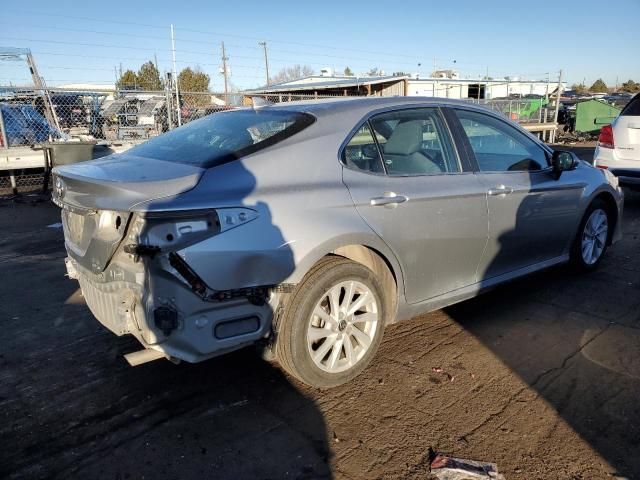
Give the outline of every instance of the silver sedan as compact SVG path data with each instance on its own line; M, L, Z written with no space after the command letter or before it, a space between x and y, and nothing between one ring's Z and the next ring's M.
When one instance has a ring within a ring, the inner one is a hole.
M317 387L330 387L350 380L369 364L380 343L386 325L475 296L489 287L569 260L581 271L596 268L610 244L619 239L623 196L614 176L577 159L572 153L553 150L501 115L471 104L443 99L396 97L301 102L241 109L213 114L151 140L124 153L89 162L57 168L54 172L54 200L62 209L69 276L78 280L87 304L97 319L117 335L133 334L145 348L125 356L134 365L158 358L196 362L249 345L257 345L265 356L277 360L292 376Z

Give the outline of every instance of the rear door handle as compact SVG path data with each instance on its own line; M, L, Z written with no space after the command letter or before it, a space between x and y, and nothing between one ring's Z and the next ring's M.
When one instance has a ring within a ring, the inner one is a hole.
M504 185L499 185L499 186L492 188L487 191L488 195L493 196L507 195L513 193L513 189L512 187L508 187Z
M383 196L379 197L374 197L370 199L370 204L373 206L384 206L388 208L395 208L398 204L406 202L410 199L403 195L398 195L393 192L385 192Z
M640 124L636 123L631 123L627 125L629 126L627 127L634 129L640 129Z

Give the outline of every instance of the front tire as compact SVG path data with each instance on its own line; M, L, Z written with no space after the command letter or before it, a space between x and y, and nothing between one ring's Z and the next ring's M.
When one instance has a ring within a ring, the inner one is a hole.
M363 265L338 256L330 256L322 260L310 270L288 300L278 330L276 348L278 361L287 372L308 385L320 388L329 388L348 382L364 370L371 361L379 346L383 335L387 302L381 281L373 272Z
M600 263L608 247L611 233L612 223L611 213L606 203L600 200L595 200L587 209L580 224L572 249L571 256L571 260L574 266L580 270L587 271L594 270Z

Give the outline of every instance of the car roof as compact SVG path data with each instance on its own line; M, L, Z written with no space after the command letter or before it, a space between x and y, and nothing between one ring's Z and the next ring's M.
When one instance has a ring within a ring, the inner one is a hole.
M259 108L290 110L310 113L316 116L330 115L346 110L352 111L356 110L360 110L363 115L370 111L388 107L448 105L457 106L472 106L484 110L489 110L484 107L476 105L468 101L445 98L434 97L402 96L394 96L392 97L339 97L311 100L307 100L287 102L265 106Z

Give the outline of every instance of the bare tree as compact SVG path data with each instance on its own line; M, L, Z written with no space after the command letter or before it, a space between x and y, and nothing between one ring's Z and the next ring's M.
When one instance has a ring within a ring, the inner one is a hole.
M290 67L286 67L281 70L274 76L270 77L270 83L273 84L281 83L299 79L304 77L313 75L314 71L311 67L304 65L297 64Z

